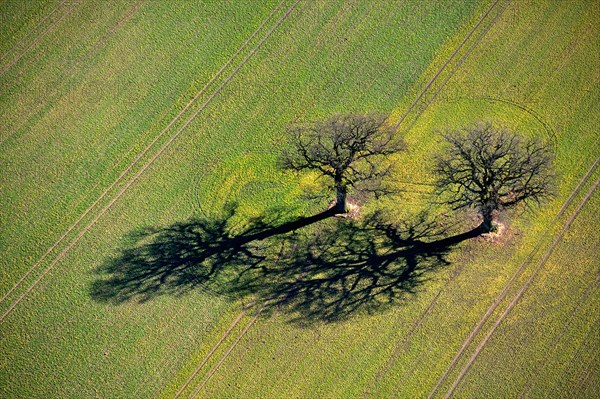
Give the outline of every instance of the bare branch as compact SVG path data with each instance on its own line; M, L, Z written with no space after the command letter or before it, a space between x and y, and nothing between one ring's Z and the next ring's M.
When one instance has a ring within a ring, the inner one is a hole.
M434 171L437 176L436 186L438 193L446 196L446 202L456 209L466 207L476 207L482 212L483 220L491 223L492 213L523 203L538 203L553 194L552 182L554 178L552 166L552 156L548 147L538 141L526 141L504 129L500 129L488 124L479 124L459 131L448 131L444 136L448 144L444 152L436 158Z
M338 199L345 199L347 187L357 187L360 183L370 181L366 186L375 186L372 181L379 180L389 173L389 165L385 165L385 157L405 149L404 142L396 136L393 127L387 124L387 116L379 114L338 114L323 122L317 122L297 124L288 127L287 132L291 142L291 148L284 150L280 158L279 163L282 168L298 171L309 170L316 170L322 175L327 176L333 179L333 185L338 193Z

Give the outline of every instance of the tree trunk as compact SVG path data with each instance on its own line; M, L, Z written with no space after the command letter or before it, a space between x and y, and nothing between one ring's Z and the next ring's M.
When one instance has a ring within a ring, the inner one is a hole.
M336 180L335 184L336 192L336 206L335 204L336 213L343 214L348 212L347 195L347 189L346 185L342 182Z
M486 233L491 232L495 230L494 216L495 208L492 204L483 204L481 212L483 219L481 226L482 232Z

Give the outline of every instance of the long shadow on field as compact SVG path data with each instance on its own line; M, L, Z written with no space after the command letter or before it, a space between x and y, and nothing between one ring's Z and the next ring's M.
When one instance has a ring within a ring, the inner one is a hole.
M379 214L363 217L362 221L333 218L330 210L313 216L284 221L280 213L275 212L250 220L242 229L231 222L237 208L231 205L220 219L194 219L164 228L142 230L131 234L123 249L114 257L105 262L96 272L99 277L90 287L90 294L96 301L117 304L129 301L145 302L159 295L182 295L199 288L232 298L251 297L267 302L269 308L289 313L291 320L303 324L319 321L340 321L358 311L374 312L396 304L427 281L429 273L448 264L446 256L454 245L480 234L479 228L443 239L434 222L423 215L411 222L396 226L385 222Z

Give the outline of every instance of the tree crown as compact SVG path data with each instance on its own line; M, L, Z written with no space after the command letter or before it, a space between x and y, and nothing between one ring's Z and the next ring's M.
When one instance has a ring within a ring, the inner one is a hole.
M387 116L380 114L338 114L323 122L314 122L294 124L287 128L287 132L291 137L291 148L285 150L280 160L283 168L297 171L308 170L314 170L323 175L328 176L346 185L353 186L362 181L381 177L389 173L389 168L384 167L381 162L383 157L398 152L404 148L403 142L395 137L393 128L386 123Z
M553 193L552 184L553 176L552 161L553 157L548 146L537 140L525 140L503 128L498 128L489 123L479 123L474 126L461 130L448 131L444 136L447 146L442 154L437 156L434 172L437 178L436 185L439 193L448 194L448 202L456 209L473 206L495 210L514 206L519 203L539 202Z

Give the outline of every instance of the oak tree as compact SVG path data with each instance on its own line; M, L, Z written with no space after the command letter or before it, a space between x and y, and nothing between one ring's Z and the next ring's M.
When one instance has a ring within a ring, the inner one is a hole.
M520 203L537 203L552 194L552 183L554 174L552 166L552 155L548 146L537 140L526 140L505 129L496 127L488 123L479 123L474 126L459 130L449 131L444 135L447 145L444 151L436 157L435 172L437 178L436 185L438 192L446 195L445 200L455 209L473 207L478 209L483 219L480 229L485 232L493 231L495 227L495 217L498 211L515 206Z
M336 193L335 213L345 213L349 211L347 198L350 188L378 193L384 191L382 180L390 171L390 166L384 162L386 157L405 148L403 141L398 138L393 127L388 124L386 115L378 114L338 114L324 121L294 124L288 127L287 134L291 136L291 147L283 151L280 161L283 168L297 171L312 170L329 179Z

